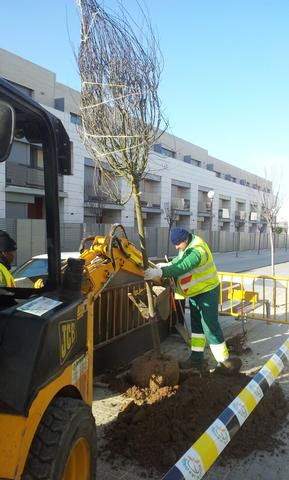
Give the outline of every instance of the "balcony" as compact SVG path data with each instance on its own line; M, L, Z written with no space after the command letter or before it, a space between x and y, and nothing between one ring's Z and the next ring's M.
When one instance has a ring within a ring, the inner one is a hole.
M219 208L219 219L224 220L230 220L230 213L229 209L225 208L221 208L220 210Z
M141 204L143 207L154 208L158 208L159 210L161 203L161 197L159 194L149 193L142 193L140 199Z
M28 165L14 163L12 162L6 164L6 186L16 186L28 188L44 189L44 170L40 168L34 168ZM59 175L58 180L59 191L63 192L63 177Z
M190 208L190 200L185 198L172 198L171 203L172 208L178 210L189 210Z
M84 194L84 201L86 205L84 206L93 207L99 207L107 205L114 205L117 203L116 202L108 193L102 192L97 193L93 190L85 189Z
M249 217L251 222L257 222L258 220L258 213L253 211L250 212L250 217Z
M210 202L205 202L199 201L198 204L198 214L208 214L210 211Z
M235 219L236 221L245 222L246 218L246 211L242 210L239 210L235 212Z

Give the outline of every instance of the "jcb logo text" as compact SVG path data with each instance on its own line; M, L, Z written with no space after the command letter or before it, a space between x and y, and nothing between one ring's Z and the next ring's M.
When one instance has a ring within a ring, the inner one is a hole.
M76 321L74 320L70 320L68 321L62 322L59 324L60 346L60 355L61 363L63 363L74 345L76 342Z

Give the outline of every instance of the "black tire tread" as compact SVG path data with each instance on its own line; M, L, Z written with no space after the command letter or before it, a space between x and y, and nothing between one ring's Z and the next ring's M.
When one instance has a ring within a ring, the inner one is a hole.
M56 452L66 425L70 423L71 419L76 415L88 415L94 422L90 407L81 400L69 398L56 397L52 402L43 416L39 425L35 436L32 443L21 480L52 480L50 477L51 465L54 461Z

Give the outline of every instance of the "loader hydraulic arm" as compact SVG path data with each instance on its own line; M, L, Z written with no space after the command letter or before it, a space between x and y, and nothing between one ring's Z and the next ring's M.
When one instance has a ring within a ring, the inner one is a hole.
M85 266L86 278L83 287L83 294L92 292L96 298L117 273L122 270L143 278L143 262L141 252L126 238L120 238L115 235L88 237L82 240L80 248L80 256L85 262ZM90 247L87 246L88 242L91 243Z

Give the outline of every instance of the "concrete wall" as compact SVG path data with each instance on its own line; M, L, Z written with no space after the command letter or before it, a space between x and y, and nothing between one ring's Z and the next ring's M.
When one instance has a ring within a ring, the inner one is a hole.
M33 99L38 102L47 106L54 107L55 89L55 82L56 76L53 72L9 52L3 49L0 49L0 54L1 76L18 84L33 90Z

